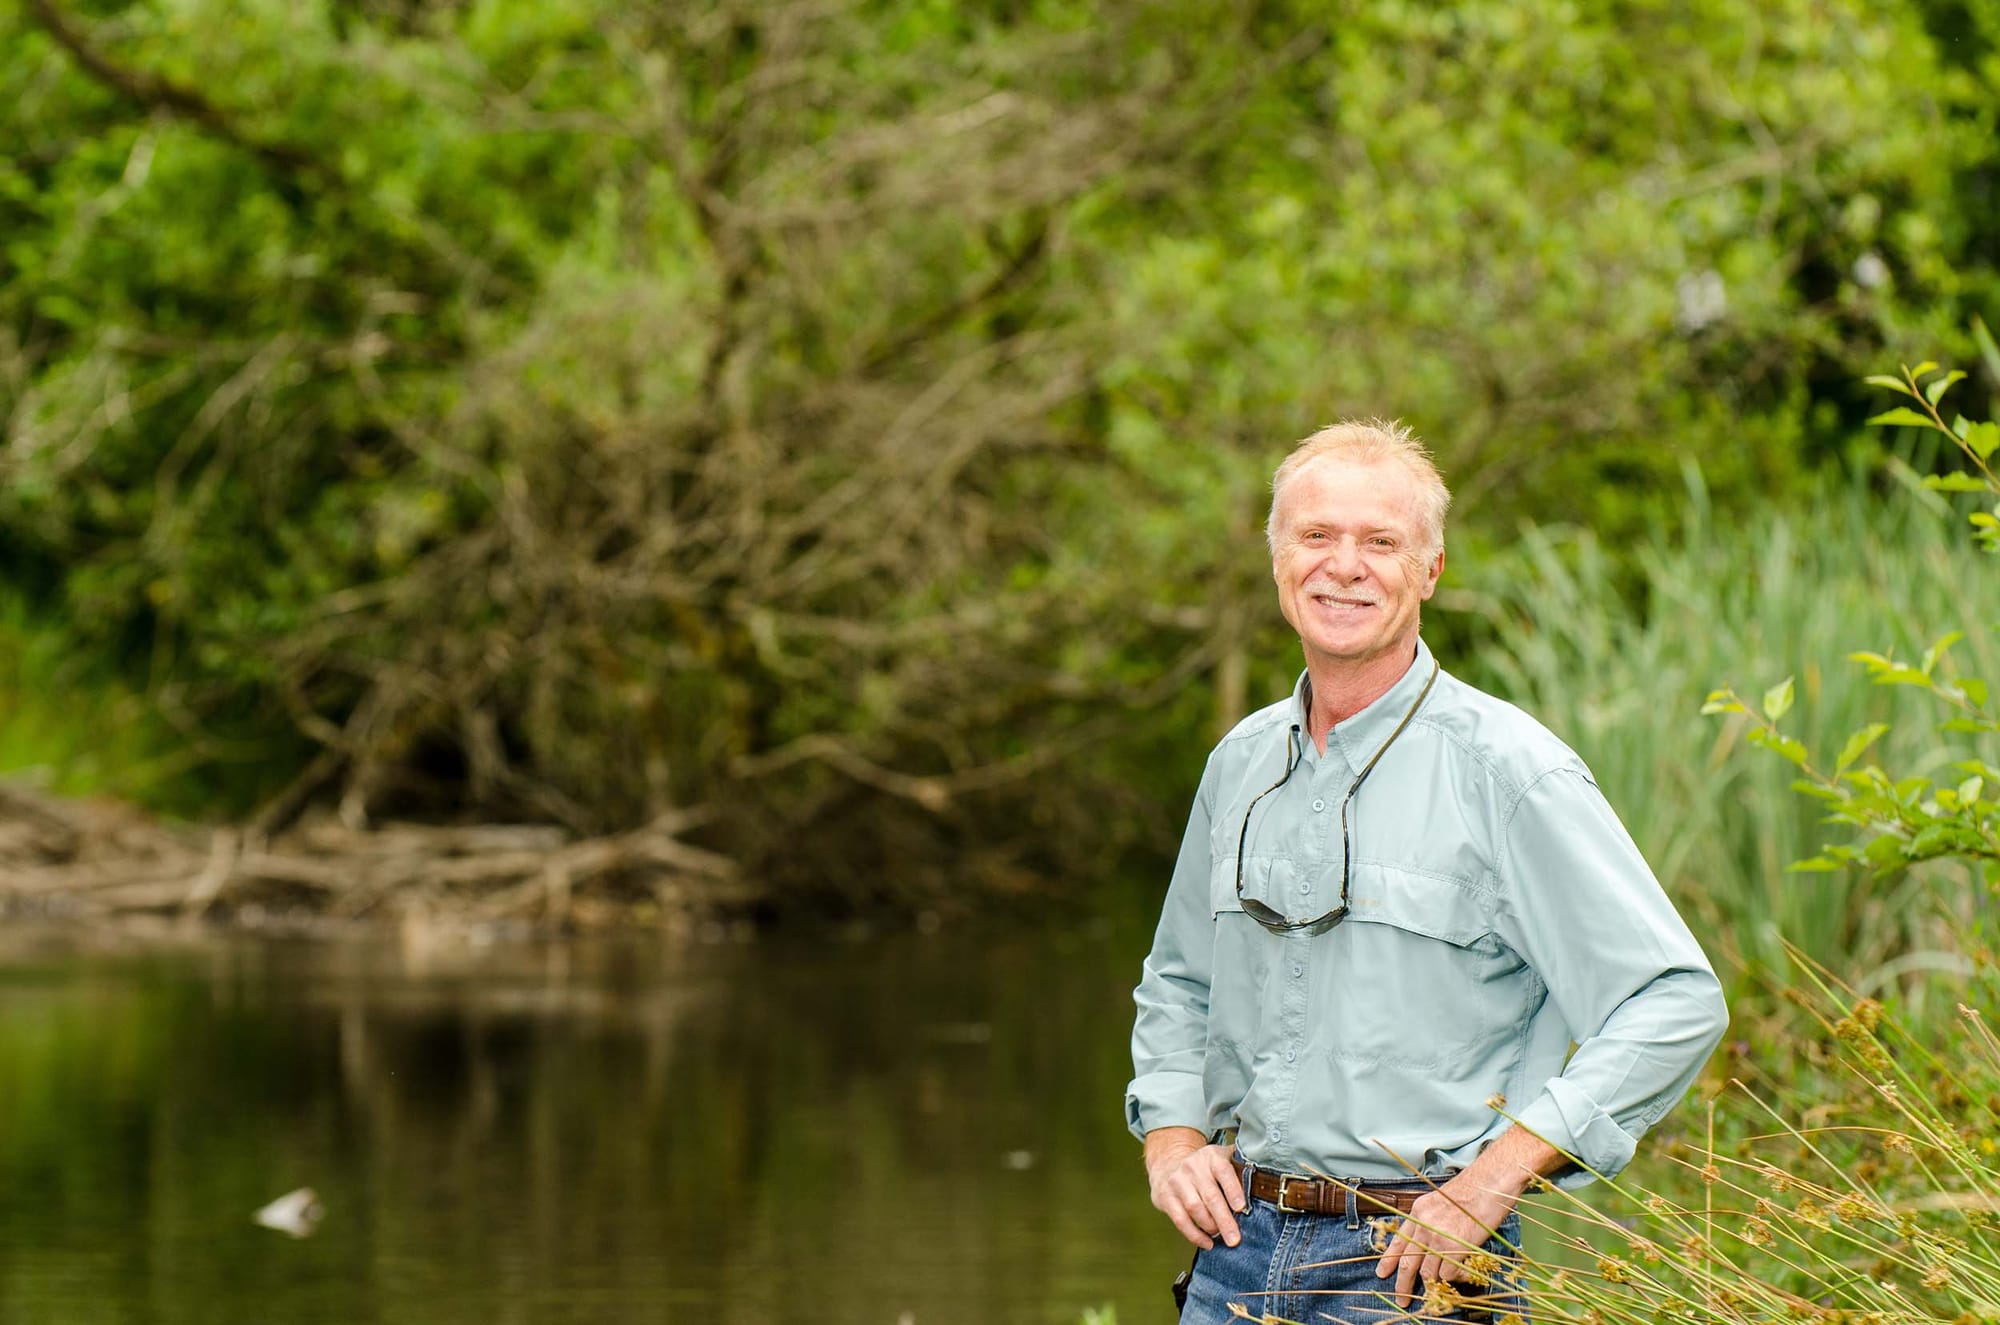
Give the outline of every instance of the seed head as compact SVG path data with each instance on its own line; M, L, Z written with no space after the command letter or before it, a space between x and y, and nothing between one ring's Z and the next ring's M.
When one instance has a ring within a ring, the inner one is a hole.
M1853 1223L1874 1217L1878 1212L1864 1199L1854 1193L1846 1193L1839 1197L1835 1204L1835 1213L1845 1222Z
M1431 1317L1447 1317L1456 1313L1464 1303L1464 1297L1449 1281L1440 1279L1429 1282L1424 1295L1423 1304L1424 1314Z
M1491 1253L1480 1251L1466 1256L1461 1262L1461 1269L1467 1281L1477 1287L1491 1287L1502 1266L1500 1259Z

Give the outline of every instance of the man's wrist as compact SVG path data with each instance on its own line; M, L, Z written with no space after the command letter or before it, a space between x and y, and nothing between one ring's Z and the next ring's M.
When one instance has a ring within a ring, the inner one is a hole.
M1195 1127L1171 1125L1148 1130L1144 1138L1144 1162L1149 1172L1164 1160L1174 1160L1189 1154L1207 1144L1207 1135Z
M1563 1153L1533 1134L1516 1125L1491 1142L1460 1176L1491 1194L1516 1201L1541 1179L1562 1169L1568 1163Z

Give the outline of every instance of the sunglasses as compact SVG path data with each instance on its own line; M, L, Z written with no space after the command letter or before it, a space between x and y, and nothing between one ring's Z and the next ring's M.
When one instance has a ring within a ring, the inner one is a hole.
M1287 735L1286 769L1282 777L1251 800L1245 811L1236 852L1235 893L1242 911L1270 932L1280 934L1300 932L1316 937L1334 928L1348 916L1350 908L1351 844L1349 809L1357 791L1394 742L1409 725L1428 696L1439 673L1439 663L1434 659L1432 670L1411 708L1351 783L1340 805L1342 844L1341 886L1338 904L1330 911L1311 919L1293 920L1259 900L1243 896L1243 859L1251 817L1259 801L1286 785L1302 758L1303 750L1299 724L1293 723Z

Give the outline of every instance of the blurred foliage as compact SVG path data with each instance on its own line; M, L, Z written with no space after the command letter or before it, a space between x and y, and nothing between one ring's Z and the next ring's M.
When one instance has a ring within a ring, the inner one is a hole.
M1164 846L1207 737L1289 667L1257 541L1269 468L1291 439L1341 414L1401 414L1439 448L1473 546L1532 517L1580 520L1619 545L1651 522L1691 456L1725 512L1808 489L1803 476L1848 445L1869 404L1851 383L1888 348L1964 350L1965 312L1995 306L1994 112L2000 5L1907 3L1370 5L1337 16L1309 4L722 4L647 11L583 1L23 4L0 17L0 411L0 570L84 651L113 660L195 750L193 766L274 825L320 797L357 822L388 814L548 818L587 833L662 821L782 885L888 902L972 881L1005 887Z
M1718 678L1797 676L1790 729L1817 748L1835 750L1850 731L1875 723L1892 724L1872 758L1933 773L1965 753L1956 737L1940 748L1915 691L1875 685L1861 668L1837 663L1861 632L1876 648L1912 659L1979 594L1990 568L1958 530L1914 502L1882 501L1858 480L1823 483L1804 511L1767 510L1739 520L1721 519L1697 473L1689 473L1679 509L1618 553L1587 531L1533 527L1512 546L1460 567L1438 598L1440 623L1469 641L1449 662L1456 674L1523 705L1578 751L1740 999L1767 973L1788 969L1787 943L1878 995L1915 970L1963 965L1961 939L1978 899L1950 886L1942 909L1926 903L1937 878L1869 878L1858 872L1787 873L1790 862L1816 853L1826 836L1823 805L1792 790L1797 770L1782 761L1741 757L1754 729L1743 715L1715 727L1688 720ZM1939 676L2000 668L2000 637L1981 631L1964 640Z

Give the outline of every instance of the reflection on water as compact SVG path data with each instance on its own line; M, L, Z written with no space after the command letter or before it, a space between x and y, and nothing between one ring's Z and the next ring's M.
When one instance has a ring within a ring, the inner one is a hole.
M1116 1304L1121 1325L1167 1319L1165 1284L1184 1257L1147 1201L1135 1147L1119 1121L1131 988L1146 933L1102 926L1040 937L962 932L834 944L773 941L687 948L637 941L558 945L472 944L412 932L401 941L212 940L105 947L14 934L0 955L0 1325L30 1322L777 1322L1078 1325L1084 1307ZM254 1224L253 1211L297 1187L312 1187L326 1210L312 1236L296 1240Z

